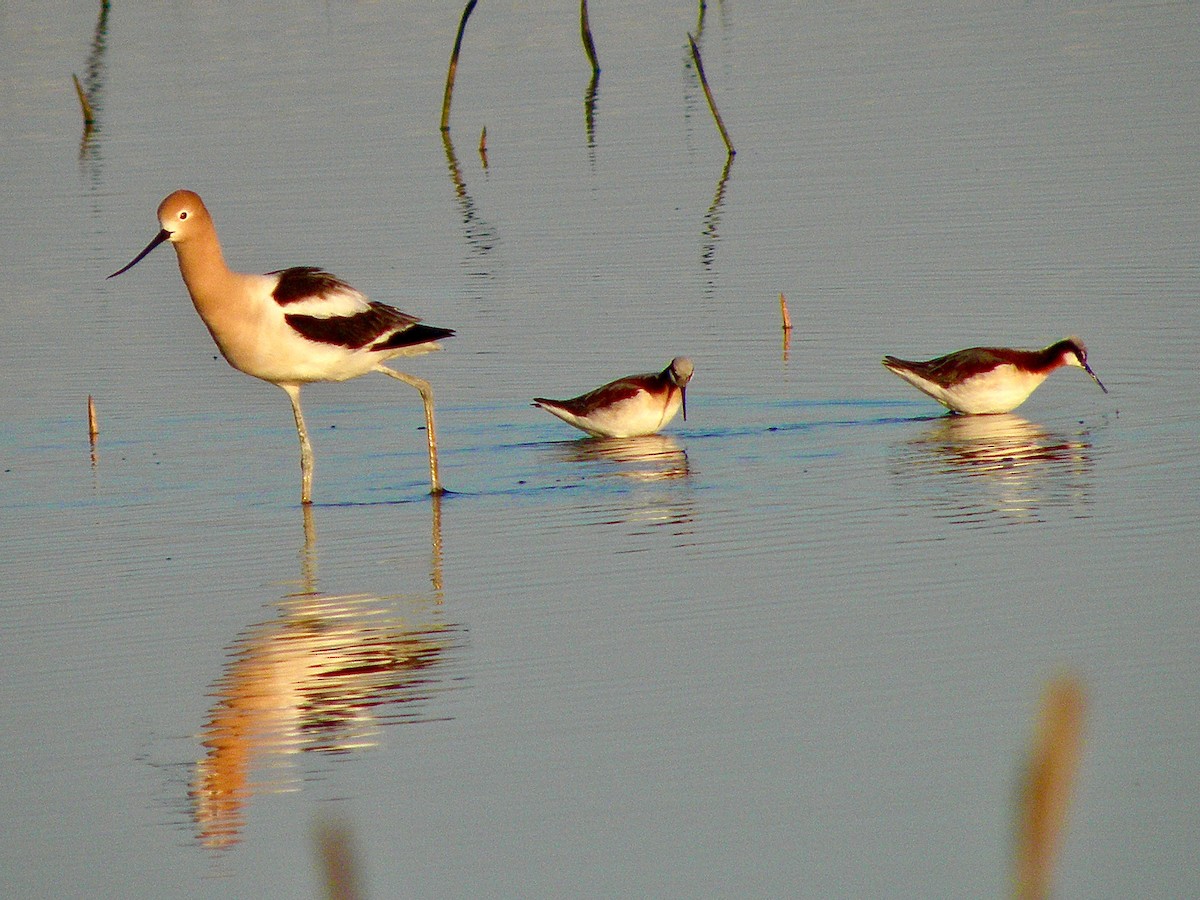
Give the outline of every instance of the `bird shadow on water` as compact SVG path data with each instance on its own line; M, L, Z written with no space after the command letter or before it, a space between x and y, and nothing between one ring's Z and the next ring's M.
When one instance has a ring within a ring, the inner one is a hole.
M384 742L386 725L440 720L436 698L457 683L446 658L461 642L461 629L444 618L441 563L440 505L434 497L429 590L385 597L372 594L327 594L318 589L314 510L304 507L304 542L300 552L300 576L293 589L268 605L272 615L245 628L228 647L223 672L209 691L213 701L199 735L203 753L191 772L188 793L191 820L201 846L223 850L241 842L254 797L303 789L305 784L322 779L327 760L364 751Z
M899 489L943 519L983 527L1044 521L1051 509L1067 510L1077 517L1087 515L1093 489L1095 461L1091 433L1084 425L1071 434L1055 431L1010 414L974 416L944 415L931 420L921 432L891 447L890 474Z

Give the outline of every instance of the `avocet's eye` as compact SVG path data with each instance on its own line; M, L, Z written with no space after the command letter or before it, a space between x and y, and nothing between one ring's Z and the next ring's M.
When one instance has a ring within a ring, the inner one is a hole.
M181 220L186 220L188 217L188 213L186 210L180 212L178 218Z

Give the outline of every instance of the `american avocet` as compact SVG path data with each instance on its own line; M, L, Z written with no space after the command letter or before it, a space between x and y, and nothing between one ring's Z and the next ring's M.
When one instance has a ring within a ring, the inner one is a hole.
M428 382L383 366L385 360L440 349L435 341L454 335L452 330L421 324L419 320L387 305L375 302L332 275L314 267L289 268L262 275L232 272L226 265L212 218L197 193L180 189L163 200L158 209L159 233L129 264L107 277L111 278L126 272L164 241L174 244L181 273L195 307L227 361L239 371L280 386L290 397L301 447L302 503L311 503L313 453L301 411L300 392L302 384L320 381L344 381L375 370L404 382L419 390L424 403L432 493L444 491L439 480L432 389Z
M676 356L664 371L630 376L614 381L575 398L559 401L536 397L533 405L544 409L571 425L595 436L625 438L654 434L671 420L682 407L686 421L686 387L692 376L694 367L691 359Z
M1082 367L1107 394L1107 389L1088 365L1086 347L1074 337L1061 340L1041 350L1025 350L1001 348L970 348L923 362L906 361L889 355L881 361L885 367L954 412L966 414L993 414L1009 412L1023 403L1051 372L1065 365Z

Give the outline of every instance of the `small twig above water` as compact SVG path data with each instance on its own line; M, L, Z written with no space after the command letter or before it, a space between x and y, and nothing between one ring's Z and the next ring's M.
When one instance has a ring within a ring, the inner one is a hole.
M783 345L783 358L786 363L790 349L790 340L793 327L786 299L781 291L779 298L782 321Z
M94 399L90 394L87 399L88 429L90 443L94 448L98 435L98 430L97 417Z

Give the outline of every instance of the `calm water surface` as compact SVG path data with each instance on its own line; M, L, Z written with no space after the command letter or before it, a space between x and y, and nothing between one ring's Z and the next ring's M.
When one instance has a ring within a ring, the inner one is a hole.
M998 896L1007 893L1013 792L1042 684L1064 667L1080 675L1090 697L1084 758L1057 880L1062 897L1194 896L1200 730L1199 512L1200 314L1200 28L1193 5L707 5L592 4L602 72L591 103L575 8L487 2L468 24L447 144L436 127L459 4L157 4L136 10L18 2L0 10L0 511L0 673L2 677L0 893L7 897L319 896L313 829L329 821L348 825L370 896ZM459 336L407 368L435 385L446 499L427 497L419 398L383 377L305 390L316 453L315 509L301 512L294 429L283 393L228 368L190 307L169 249L106 282L154 234L157 202L178 186L199 190L214 213L230 263L251 272L312 263ZM1070 333L1084 338L1107 396L1077 370L1058 372L1014 415L953 420L878 365L883 353L922 358L973 344L1041 346ZM533 395L570 396L623 374L661 368L678 353L696 360L688 414L655 439L590 442L528 404ZM728 166L685 47L697 30L707 73L738 153ZM83 135L71 74L92 94L98 126ZM786 294L796 327L787 348L780 339L778 295ZM98 401L100 440L89 452L84 407Z

